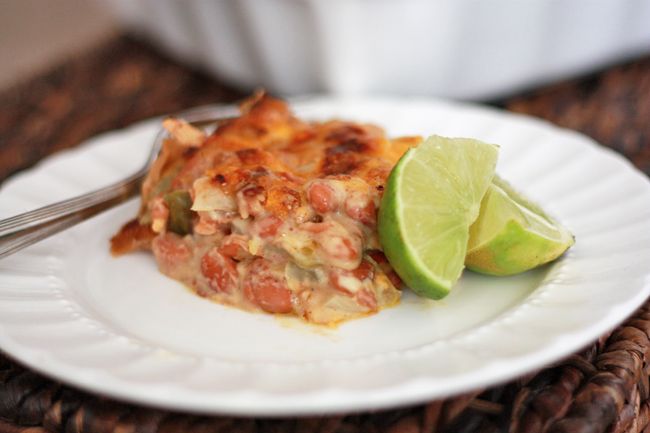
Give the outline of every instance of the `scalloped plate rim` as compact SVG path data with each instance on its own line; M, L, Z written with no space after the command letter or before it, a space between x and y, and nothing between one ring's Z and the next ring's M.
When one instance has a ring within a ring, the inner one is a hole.
M247 391L221 393L207 390L208 395L200 395L194 389L195 397L180 399L176 397L184 389L166 385L152 394L152 386L125 383L121 379L108 375L100 369L85 368L72 375L63 362L50 356L49 352L22 345L11 337L0 320L0 346L12 357L40 372L80 387L89 391L99 392L136 403L193 412L247 415L298 415L375 409L415 403L428 399L446 397L473 389L491 385L507 380L570 354L612 328L633 312L650 295L650 273L645 271L643 285L632 298L617 304L595 323L556 337L551 344L526 356L519 356L518 364L513 365L513 358L507 359L509 366L485 377L486 368L465 373L465 379L441 386L440 379L430 375L418 375L403 383L376 389L364 390L324 388L299 395L273 396ZM568 134L580 139L592 154L598 154L600 158L615 160L620 169L636 176L644 181L648 193L648 179L627 160L613 150L598 146L596 142L574 131L563 129L541 120L520 114L504 112L497 109L447 101L439 101L428 98L352 98L351 100L390 102L401 104L417 103L432 104L442 109L474 111L530 123L556 134ZM0 194L4 194L8 186L13 187L34 173L49 167L54 160L89 150L89 145L60 153L17 175L3 185ZM88 141L92 143L151 127L156 120L147 120L117 131L110 131ZM341 103L344 99L310 97L297 99L296 104ZM252 397L257 402L253 407L245 402ZM494 362L487 365L487 370L494 369ZM266 400L267 404L260 406L260 400ZM169 391L161 392L166 386Z

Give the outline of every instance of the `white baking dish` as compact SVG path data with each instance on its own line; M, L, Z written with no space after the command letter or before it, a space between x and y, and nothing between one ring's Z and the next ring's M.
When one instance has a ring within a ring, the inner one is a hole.
M232 84L246 88L262 86L279 93L292 94L311 92L422 94L467 99L493 98L531 86L595 69L603 65L650 51L650 0L277 0L105 0L129 27L149 37L177 57L195 64Z

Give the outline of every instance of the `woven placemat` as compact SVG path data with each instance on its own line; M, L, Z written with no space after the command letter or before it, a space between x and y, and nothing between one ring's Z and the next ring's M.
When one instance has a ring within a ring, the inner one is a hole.
M428 432L650 432L650 416L648 356L650 349L650 303L638 311L620 327L585 350L541 371L497 387L422 405L378 412L304 418L263 419L220 417L200 417L130 405L80 391L50 380L23 367L0 353L0 432L40 433L51 432L121 433L232 432L382 432L405 433ZM23 83L0 95L0 180L58 150L75 146L85 139L100 132L122 127L141 119L207 103L232 102L244 94L169 59L147 44L122 36L83 56L69 61L52 71ZM650 61L649 57L609 68L600 73L494 103L507 109L544 118L556 124L581 131L625 155L646 174L650 173Z

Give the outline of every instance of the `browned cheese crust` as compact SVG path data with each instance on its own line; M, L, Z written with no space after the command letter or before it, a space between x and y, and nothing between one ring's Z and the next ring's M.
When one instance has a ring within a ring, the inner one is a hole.
M202 296L244 309L296 315L314 323L329 324L375 312L400 301L399 280L383 256L376 234L376 215L387 176L403 152L420 141L420 137L405 137L390 141L378 126L343 121L307 122L295 117L285 102L265 95L256 95L241 105L241 116L223 123L209 136L182 120L168 118L163 124L170 134L142 186L142 203L137 220L127 224L111 239L111 250L116 256L137 249L152 249L161 272L186 284Z

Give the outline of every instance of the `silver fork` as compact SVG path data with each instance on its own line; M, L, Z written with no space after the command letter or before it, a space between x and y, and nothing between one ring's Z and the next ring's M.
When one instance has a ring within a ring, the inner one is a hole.
M26 247L83 221L105 210L115 206L127 200L138 193L141 185L151 165L156 158L167 135L166 131L162 130L157 134L145 164L137 172L118 182L91 192L1 220L0 221L0 259L10 255ZM220 106L218 107L201 107L184 112L174 116L185 120L209 133L217 127L222 122L237 116L239 112L236 106Z

